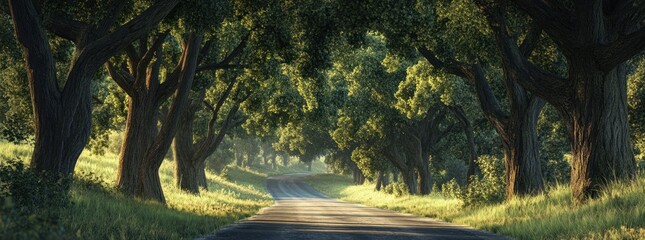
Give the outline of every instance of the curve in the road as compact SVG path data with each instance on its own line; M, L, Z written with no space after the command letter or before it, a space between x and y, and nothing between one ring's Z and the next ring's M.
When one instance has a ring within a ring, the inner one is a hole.
M268 240L279 239L313 239L317 240L330 239L464 239L505 239L505 237L477 230L464 226L444 222L429 218L418 217L391 211L368 207L358 204L349 203L329 198L312 188L302 180L307 174L290 174L267 178L266 187L276 201L274 205L264 209L257 215L240 221L202 239Z

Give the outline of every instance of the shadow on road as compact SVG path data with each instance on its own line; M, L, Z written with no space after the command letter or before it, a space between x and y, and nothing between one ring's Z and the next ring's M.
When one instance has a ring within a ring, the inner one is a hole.
M307 174L292 174L271 177L267 179L267 189L276 200L276 204L264 210L259 214L223 229L219 231L214 235L202 239L250 239L254 240L267 239L409 239L505 239L504 237L458 225L439 221L433 219L418 217L341 201L329 198L313 189L302 180Z

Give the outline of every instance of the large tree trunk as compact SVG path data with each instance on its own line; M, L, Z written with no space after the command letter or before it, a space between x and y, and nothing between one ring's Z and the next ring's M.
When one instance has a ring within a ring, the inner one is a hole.
M175 164L175 177L176 185L182 190L195 194L199 193L198 174L198 168L201 164L192 160L195 153L193 141L193 120L195 112L190 108L184 112L182 121L179 125L179 130L175 135L172 146L173 148L173 156Z
M431 183L431 173L429 167L428 158L421 158L417 170L418 170L419 178L419 194L424 195L430 194L432 188Z
M215 125L219 111L227 98L235 82L231 82L225 92L223 93L215 107L204 101L205 88L184 113L184 117L177 134L175 134L174 143L174 156L176 167L175 178L180 189L194 193L199 193L199 187L207 189L207 182L205 174L205 161L220 145L226 133L230 128L232 120L238 109L240 101L235 102L234 106L230 109L218 133L214 133ZM202 102L211 110L212 115L208 125L207 136L198 143L193 143L193 120L198 109ZM195 168L194 170L185 168Z
M128 113L124 138L121 148L119 159L119 164L117 174L117 188L121 191L130 195L134 195L139 181L139 169L141 165L141 161L145 158L146 153L153 141L157 133L157 109L158 105L152 97L144 93L141 95L133 97L129 97Z
M613 70L605 72L590 71L587 66L594 64L587 59L579 59L580 62L571 62L570 67L570 77L576 85L575 98L574 102L579 103L572 107L572 111L563 113L568 114L570 121L570 131L573 139L572 150L573 157L572 161L571 186L574 198L579 201L583 201L588 197L596 197L601 189L612 181L634 178L636 170L635 163L631 142L627 117L626 90L626 76L625 65L621 64Z
M632 19L641 19L645 16L640 5L632 4L622 6L620 2L604 1L576 1L571 11L567 9L555 15L562 16L570 15L574 18L553 18L552 11L541 11L536 2L525 1L517 5L534 19L538 35L544 30L567 58L568 76L564 77L546 72L528 60L529 55L522 51L522 46L518 47L516 41L508 32L504 5L492 6L482 5L501 51L502 59L516 77L516 82L555 106L565 118L572 142L572 162L571 185L574 201L582 204L587 198L597 196L600 190L611 181L629 179L635 176L635 163L627 118L625 62L642 52L645 48L645 30L640 22Z
M542 176L537 141L535 118L539 115L542 107L541 100L530 94L516 82L530 79L513 71L513 65L508 61L503 61L504 81L510 103L508 116L501 108L499 102L489 85L483 69L480 63L471 64L459 62L455 59L444 62L440 60L428 49L420 48L419 52L431 63L436 67L442 68L453 74L469 80L475 87L477 96L481 107L486 117L502 139L504 146L505 164L507 173L506 198L512 198L516 195L536 194L543 190ZM522 52L528 55L536 46L540 35L539 31L533 31L524 39ZM535 106L529 106L530 102L539 104Z
M402 176L405 183L407 185L409 194L413 195L417 194L417 185L418 183L417 178L417 174L414 168L410 168L410 169L406 171L402 171Z
M512 96L517 97L517 99L511 103L517 105L513 109L504 130L499 132L504 140L504 147L506 178L506 192L507 200L517 195L534 195L544 190L543 177L539 152L539 145L536 128L537 124L537 119L544 105L544 101L541 98L525 96L526 92L518 89ZM512 82L508 84L517 85Z
M191 33L185 41L184 57L181 66L181 75L172 105L157 137L143 160L139 173L141 178L141 181L136 192L136 196L146 199L150 199L165 203L165 199L161 185L158 170L169 148L176 133L181 116L181 114L188 104L188 99L191 86L194 78L201 41L201 36Z
M8 2L16 37L23 49L28 76L34 116L35 130L35 144L30 165L37 170L69 175L73 173L77 160L88 141L91 127L91 97L90 88L91 80L103 64L114 54L121 51L134 40L143 36L171 11L179 0L169 0L159 1L142 13L121 26L114 26L114 32L108 32L119 17L120 10L118 6L111 13L99 20L100 27L80 22L71 21L64 16L53 14L45 17L46 26L52 33L75 43L76 47L64 86L59 87L56 75L56 67L51 50L48 37L43 28L42 17L37 9L44 6L37 6L33 4L42 4L37 1L21 1L12 0Z

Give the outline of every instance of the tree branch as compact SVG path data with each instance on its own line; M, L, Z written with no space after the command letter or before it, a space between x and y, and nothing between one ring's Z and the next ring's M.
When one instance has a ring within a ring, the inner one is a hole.
M30 85L34 91L32 94L35 108L39 107L38 102L44 105L53 104L52 99L56 100L60 100L60 93L56 79L56 72L55 65L51 50L46 34L40 26L40 20L32 1L16 0L9 0L9 7L17 40L22 46L26 62L25 63L29 77ZM39 109L35 109L35 114Z
M504 67L508 69L508 73L511 78L526 89L550 102L555 106L566 107L570 104L570 97L572 96L571 83L562 78L550 73L544 71L532 63L522 54L515 41L508 34L506 25L506 21L503 14L504 10L499 8L485 8L485 13L496 38L496 41L499 47Z
M436 57L435 53L424 47L419 47L417 50L428 62L436 68L441 69L449 73L463 78L472 79L472 74L470 74L470 70L467 64L462 63L452 59L447 60L447 62L442 61Z
M230 62L237 57L242 53L247 44L248 40L250 34L247 34L241 41L233 50L230 54L226 56L223 60L217 63L212 64L208 65L203 65L199 67L198 67L197 71L214 70L222 69L226 67L231 66Z
M133 41L142 37L153 28L178 4L179 0L159 0L139 15L125 24L119 27L113 32L89 44L81 56L91 58L93 62L97 62L102 64L113 54L122 50L132 43Z
M111 78L116 82L119 87L125 91L128 96L132 97L134 96L134 92L133 83L134 81L132 76L126 71L119 70L110 62L112 61L108 61L105 65L106 68ZM128 77L124 76L124 74L128 74Z
M102 19L97 25L96 30L99 35L103 35L108 32L109 28L117 21L118 17L125 6L127 1L123 0L116 0L116 2L111 3L111 8L109 14Z
M153 57L156 57L156 61L152 69L157 68L156 71L157 72L159 71L160 65L162 60L161 49L166 38L168 34L168 30L155 38L153 42L153 46L148 49L139 60L137 64L136 70L137 76L141 76L145 74ZM141 86L144 82L134 82L135 86ZM156 77L157 81L159 77L158 73L157 73ZM138 80L142 80L144 78L139 77ZM146 78L149 79L150 77Z
M434 53L425 48L421 47L418 50L432 65L449 73L464 78L474 85L482 109L486 115L496 121L504 121L507 117L506 113L504 113L499 105L499 102L493 92L488 83L484 72L480 63L470 65L451 59L446 62L439 60Z
M542 29L540 25L535 22L534 22L528 32L527 35L521 44L519 48L520 52L526 57L530 56L537 46L539 42L540 36L542 32Z
M531 16L533 20L537 21L559 46L563 48L569 47L574 40L576 31L575 28L575 19L571 16L575 15L562 7L554 7L549 5L554 3L541 0L510 0L516 3L516 6ZM487 11L488 5L482 1L477 1L481 8L485 11Z
M628 60L645 50L645 26L628 35L623 36L611 43L600 47L595 53L598 60L598 66L600 70L607 71L611 70L619 64Z
M88 24L78 21L72 19L68 16L62 14L58 14L53 16L44 23L46 23L45 27L56 35L60 37L71 41L78 44L79 41L83 35L88 30L89 26Z

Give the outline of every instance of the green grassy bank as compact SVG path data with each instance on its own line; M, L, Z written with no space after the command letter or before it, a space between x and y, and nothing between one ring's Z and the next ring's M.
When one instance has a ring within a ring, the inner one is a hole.
M414 214L466 225L518 239L645 239L645 177L641 176L635 182L628 184L615 184L599 198L593 200L582 206L572 206L570 189L566 186L553 187L544 194L533 197L516 199L500 204L477 207L463 207L459 199L445 197L437 193L426 196L398 196L374 191L374 184L353 185L350 177L333 175L317 175L307 179L310 185L331 197L376 207Z
M164 161L160 170L160 175L167 202L167 207L158 203L142 201L126 197L114 190L118 160L118 155L108 153L104 156L94 156L84 152L78 162L75 176L93 183L99 187L86 187L79 180L73 183L71 193L72 205L61 210L62 237L73 239L190 239L213 232L218 228L254 214L261 208L271 205L274 201L264 188L264 181L267 174L253 170L229 167L227 173L220 176L207 171L209 189L198 196L182 192L174 185L172 161ZM7 143L0 143L0 161L11 159L28 159L32 147L25 145L15 145ZM25 226L24 231L39 231ZM31 236L28 232L23 236ZM289 171L285 168L280 171Z

